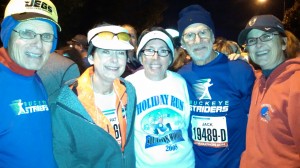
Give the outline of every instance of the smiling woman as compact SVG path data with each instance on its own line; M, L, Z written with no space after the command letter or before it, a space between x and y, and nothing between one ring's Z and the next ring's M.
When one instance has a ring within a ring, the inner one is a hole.
M79 165L84 165L84 167L91 167L130 168L135 167L135 160L133 132L133 125L135 114L135 91L132 85L120 77L125 69L127 55L127 51L133 49L133 46L129 43L130 37L127 30L119 26L104 24L96 27L90 30L87 37L89 43L88 58L93 67L88 68L78 79L77 81L70 86L66 86L62 88L58 95L53 95L50 99L52 100L51 105L53 111L52 115L53 129L54 153L58 166L63 168L76 167Z
M195 166L194 155L192 151L192 144L188 137L187 129L189 120L189 101L186 83L181 76L166 69L172 64L174 55L174 47L171 36L161 27L153 27L143 31L138 41L137 55L144 68L126 77L135 87L137 95L137 105L134 134L135 134L135 151L137 159L136 164L136 168L169 167L173 167L190 168Z
M276 17L272 15L258 15L251 18L244 29L240 32L239 39L240 44L246 41L246 46L251 60L261 67L261 70L255 70L256 78L252 94L247 130L246 143L246 149L242 156L240 168L265 167L300 167L300 143L300 135L299 131L300 123L299 109L300 89L299 85L300 81L300 58L290 58L286 56L285 51L287 47L287 39L285 30L280 20ZM268 155L268 159L264 158Z

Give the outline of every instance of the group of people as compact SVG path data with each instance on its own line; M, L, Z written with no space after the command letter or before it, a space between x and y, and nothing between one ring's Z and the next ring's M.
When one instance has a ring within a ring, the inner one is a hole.
M214 50L215 34L214 23L209 12L199 5L191 5L180 10L178 22L179 41L182 49L191 57L191 61L174 72L170 70L178 51L171 35L162 27L152 27L144 30L137 39L136 32L130 32L128 25L121 26L104 23L93 27L87 34L86 58L91 65L76 79L62 84L60 88L48 94L37 72L46 64L50 54L54 52L57 44L58 31L61 31L55 6L50 0L33 1L30 5L26 0L10 0L6 8L4 18L1 24L1 39L4 45L0 50L0 95L5 96L1 99L0 126L0 167L10 168L59 167L65 168L78 167L98 168L103 167L145 168L150 167L210 168L217 167L300 167L300 118L297 114L300 91L300 59L285 54L288 43L286 31L279 19L272 15L260 15L252 17L239 35L238 40L239 45L245 45L250 59L261 68L255 69L246 61L239 59L231 61L225 53ZM130 73L121 78L127 68Z

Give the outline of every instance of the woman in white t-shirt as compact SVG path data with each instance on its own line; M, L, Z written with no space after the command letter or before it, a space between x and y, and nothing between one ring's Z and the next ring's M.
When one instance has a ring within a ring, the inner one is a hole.
M174 53L174 48L171 36L163 29L158 27L154 27L143 31L139 39L139 43L137 51L137 55L144 68L125 78L132 83L136 89L137 99L135 126L135 143L136 167L141 167L145 168L150 167L174 167L187 168L194 167L194 154L192 148L192 144L188 137L187 129L188 127L190 111L189 110L189 97L185 80L178 74L167 70L173 61Z

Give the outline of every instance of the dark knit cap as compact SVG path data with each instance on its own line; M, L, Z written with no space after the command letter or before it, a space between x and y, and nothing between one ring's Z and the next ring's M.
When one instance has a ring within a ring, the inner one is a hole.
M181 10L179 14L179 19L177 23L178 26L179 36L181 39L183 31L190 25L196 23L200 23L204 24L210 28L213 32L215 35L215 29L214 24L211 17L210 13L201 6L199 5L191 5Z

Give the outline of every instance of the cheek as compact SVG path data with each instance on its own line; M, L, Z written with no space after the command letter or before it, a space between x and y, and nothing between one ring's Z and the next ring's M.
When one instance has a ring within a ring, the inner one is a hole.
M123 66L126 66L127 62L127 57L123 58L119 58L119 64Z
M248 50L248 54L250 58L250 59L254 61L255 59L255 57L254 52L253 52L250 50Z
M44 49L45 51L50 53L50 51L52 48L53 43L51 43L45 42L47 43L44 42L43 46L44 44Z
M10 56L14 59L20 57L18 56L25 52L25 49L27 44L19 40L15 40L17 41L14 41L14 43L10 43L12 44L8 46L8 50L10 54Z

